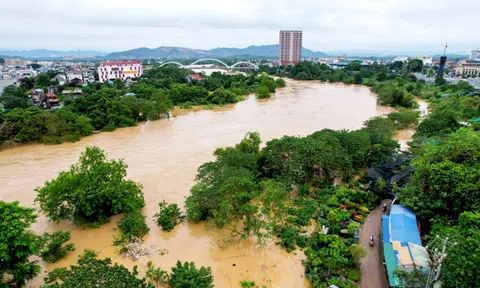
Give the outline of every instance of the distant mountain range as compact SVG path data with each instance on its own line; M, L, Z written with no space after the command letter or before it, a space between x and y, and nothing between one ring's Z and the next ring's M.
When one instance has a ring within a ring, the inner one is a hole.
M162 46L154 49L144 47L120 52L108 53L91 50L81 50L63 51L42 49L28 50L0 50L0 58L16 58L34 60L77 59L111 60L126 59L195 59L208 57L221 58L228 58L233 57L246 59L251 58L263 57L274 58L278 57L278 44L272 45L250 46L243 48L218 48L206 50L178 47L172 47ZM436 60L441 56L434 53L423 53L419 51L406 53L399 53L384 51L360 50L349 50L327 51L329 56L341 56L367 58L393 58L396 56L411 56L432 55ZM316 52L302 47L302 57L325 57L328 55L323 52ZM466 58L469 56L452 53L447 55L449 59L459 59Z
M120 52L111 53L105 56L105 59L109 60L124 59L146 59L153 58L176 59L190 59L206 57L226 58L227 57L245 57L249 56L254 57L278 57L278 44L273 45L250 46L246 48L217 48L209 50L205 50L177 47L166 47L164 46L152 49L144 47ZM327 55L322 52L316 52L302 47L302 56L307 57L323 57Z
M42 49L35 49L33 50L0 50L0 55L3 57L10 57L32 59L44 59L63 58L67 57L82 58L87 58L102 57L106 55L107 53L96 51L85 50L63 51L52 50Z

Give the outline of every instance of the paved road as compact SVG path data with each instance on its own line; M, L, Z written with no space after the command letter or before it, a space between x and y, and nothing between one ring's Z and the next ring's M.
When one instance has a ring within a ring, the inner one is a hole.
M360 227L359 238L360 244L368 249L368 255L360 260L361 270L360 288L389 288L386 272L383 263L383 255L380 238L381 234L381 220L383 213L383 203L386 201L390 207L391 200L385 200L368 215L364 224ZM375 245L372 247L369 246L369 239L371 235L375 235Z

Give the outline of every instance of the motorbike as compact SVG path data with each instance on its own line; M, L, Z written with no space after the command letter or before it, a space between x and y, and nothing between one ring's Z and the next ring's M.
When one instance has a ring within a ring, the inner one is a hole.
M386 212L387 208L387 204L385 203L383 206L383 212Z
M369 245L373 247L374 245L374 239L372 236L369 240Z

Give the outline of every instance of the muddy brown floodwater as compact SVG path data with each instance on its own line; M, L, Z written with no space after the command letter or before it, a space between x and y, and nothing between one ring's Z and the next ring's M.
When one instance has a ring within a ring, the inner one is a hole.
M263 141L288 135L307 135L324 128L339 129L359 129L364 121L374 116L389 113L393 109L376 105L376 98L366 87L287 80L287 87L278 90L271 99L259 101L252 96L238 104L213 110L198 111L165 120L142 123L135 127L119 129L113 132L106 132L83 138L78 142L51 146L35 144L12 148L0 152L0 199L6 201L18 200L24 206L36 207L33 201L36 195L34 189L75 163L85 147L95 145L106 151L109 158L124 158L128 166L128 178L142 184L146 202L145 212L150 231L144 245L155 247L155 252L136 261L118 256L112 246L115 223L119 218L114 216L111 222L96 229L81 229L67 222L57 225L50 223L45 216L40 216L33 228L38 233L63 229L72 230L72 240L77 250L55 264L47 265L43 264L42 275L28 285L36 287L41 284L45 271L75 263L79 254L86 248L94 249L101 257L107 257L130 268L136 265L143 274L148 260L168 271L178 260L195 262L197 266L211 266L216 287L239 287L240 280L254 280L259 286L292 288L308 286L301 260L305 257L302 251L289 254L273 243L258 248L251 240L241 241L225 244L226 233L206 228L203 223L195 224L183 223L171 232L162 232L152 220L157 210L159 201L163 200L183 206L184 199L193 185L197 168L203 163L213 159L212 153L216 147L233 145L238 142L250 131L259 131ZM166 254L160 256L159 249L165 249Z
M404 151L408 150L409 147L408 142L410 142L412 138L415 133L415 130L413 126L409 128L398 131L394 137L393 138L399 142L400 146L400 150ZM428 109L429 103L425 100L415 97L415 101L416 101L418 105L419 117L419 121L421 121L428 113Z

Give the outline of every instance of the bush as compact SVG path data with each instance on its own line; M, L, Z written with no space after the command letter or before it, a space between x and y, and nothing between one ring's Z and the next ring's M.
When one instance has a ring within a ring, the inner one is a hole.
M361 224L355 221L351 221L348 226L348 229L349 233L353 235L355 231L356 228L358 233L359 232Z
M241 288L253 288L257 287L254 281L250 281L244 280L242 281L240 281Z
M275 82L277 86L277 87L281 88L286 86L285 80L281 78L279 78L275 80Z
M300 237L298 231L295 227L287 225L283 227L282 227L279 234L276 236L282 240L276 243L277 244L283 247L289 252L293 251L296 249L297 241L302 243L300 244L304 244L304 238L303 240L299 240Z
M39 241L40 256L42 260L48 263L52 263L56 262L65 256L69 252L74 250L74 244L68 244L64 246L62 245L71 240L71 231L58 231L51 234L47 232L43 234Z
M270 98L270 92L268 88L269 87L263 86L265 85L261 85L257 88L256 93L257 98L262 99Z
M352 281L356 281L360 280L360 272L358 270L354 269L349 269L346 274L347 278Z
M182 264L180 261L177 261L176 266L172 268L172 272L168 283L170 288L200 287L205 288L213 288L213 278L211 269L209 266L208 268L202 267L200 269L196 269L194 262L186 262Z
M152 262L150 260L147 264L146 278L148 279L149 284L150 284L162 287L168 284L170 277L167 271L163 270L159 268L155 268Z
M154 216L156 220L157 225L161 227L165 231L170 231L178 224L182 221L183 217L177 204L169 204L164 200L159 203L159 211Z
M192 103L190 102L187 102L179 104L179 107L182 109L191 109L192 107Z
M392 120L395 124L396 129L403 129L407 128L412 125L416 125L418 122L418 118L419 114L418 110L399 109L399 111L388 114L388 119Z
M150 231L146 223L144 214L143 216L140 211L135 211L125 215L118 223L117 221L118 228L121 232L121 235L115 240L114 245L119 245L127 243L136 241L136 240L140 239Z

